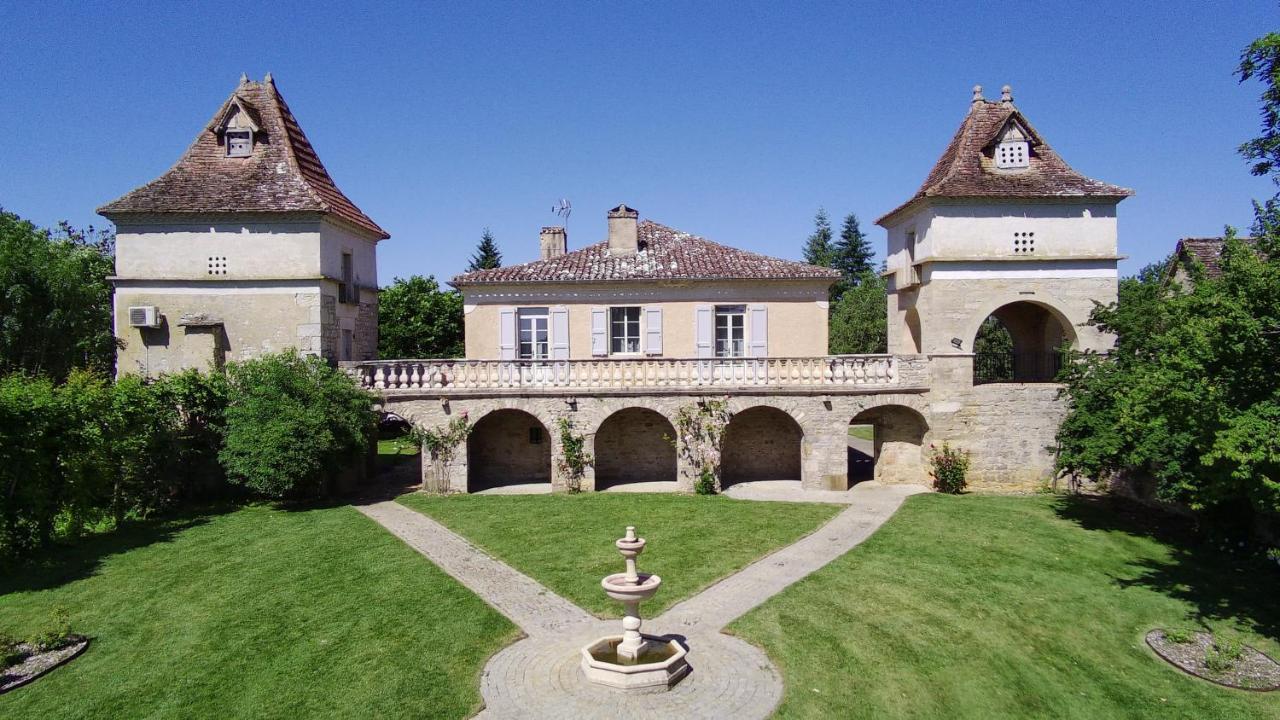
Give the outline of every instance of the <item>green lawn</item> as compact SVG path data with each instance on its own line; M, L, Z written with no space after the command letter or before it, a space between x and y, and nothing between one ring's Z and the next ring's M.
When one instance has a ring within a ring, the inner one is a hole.
M434 518L583 608L606 617L617 617L621 605L606 598L599 584L604 575L624 571L624 564L613 543L630 523L649 543L639 560L640 570L663 576L663 587L642 609L650 617L774 550L810 533L843 508L831 505L753 502L717 497L651 493L587 493L575 495L481 496L470 495L434 496L415 494L401 496L400 502Z
M0 697L0 718L49 718L464 717L479 706L478 674L488 656L515 638L516 628L480 600L376 524L347 507L290 512L255 506L224 514L132 527L85 541L41 565L0 578L0 632L25 635L39 628L54 605L69 608L75 629L95 638L87 654L28 686Z
M1151 654L1141 637L1152 627L1192 627L1200 617L1214 631L1241 632L1248 642L1280 658L1280 573L1273 567L1194 549L1192 543L1167 543L1168 529L1147 527L1096 502L1055 497L915 496L870 540L733 624L730 630L765 649L783 671L787 687L779 718L1045 718L1280 718L1280 695L1225 689L1182 674Z
M848 430L848 435L852 437L869 441L874 441L874 426L870 425L851 425Z
M380 465L391 465L406 461L418 455L419 449L412 442L402 439L384 438L377 441L377 457Z

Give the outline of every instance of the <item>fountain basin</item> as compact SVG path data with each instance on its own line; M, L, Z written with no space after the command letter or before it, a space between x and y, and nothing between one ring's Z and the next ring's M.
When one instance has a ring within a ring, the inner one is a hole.
M690 667L686 659L687 650L676 640L647 635L642 635L645 645L636 663L630 664L618 656L618 647L624 639L620 634L601 638L583 648L581 667L589 681L631 693L654 693L667 691L689 673Z
M638 582L632 582L624 572L609 575L602 579L601 586L610 598L626 603L644 601L652 597L662 583L660 576L643 573L637 573Z

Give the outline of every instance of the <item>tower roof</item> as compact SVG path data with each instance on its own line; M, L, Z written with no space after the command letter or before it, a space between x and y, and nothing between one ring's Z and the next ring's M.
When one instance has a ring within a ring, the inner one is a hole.
M900 212L926 198L1025 199L1082 197L1120 200L1133 194L1132 190L1089 178L1072 169L1039 135L1013 103L1011 93L1006 86L1002 101L991 101L981 98L981 89L977 87L967 116L917 192L909 200L875 221L882 225ZM993 150L997 142L1012 123L1027 140L1030 153L1028 167L1013 170L997 168Z
M262 83L243 79L176 164L158 178L97 209L99 213L112 219L132 214L201 213L280 213L315 212L334 216L383 240L390 236L341 192L333 181L269 75ZM245 127L253 133L252 153L245 157L228 157L224 134L228 121L238 113L244 113Z

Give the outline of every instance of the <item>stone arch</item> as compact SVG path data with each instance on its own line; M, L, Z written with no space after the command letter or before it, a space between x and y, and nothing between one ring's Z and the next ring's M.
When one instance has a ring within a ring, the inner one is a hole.
M800 422L789 413L770 404L759 404L734 412L723 439L721 466L722 488L741 482L768 480L802 480L802 449L804 432Z
M850 421L850 426L869 425L875 428L870 448L854 448L854 441L850 440L849 459L849 481L851 485L862 479L873 479L888 483L925 483L928 479L925 459L926 439L929 427L925 416L917 409L902 404L879 404L859 411ZM855 454L869 454L873 469L870 477L855 478L855 463L863 462Z
M974 383L1005 382L1051 382L1062 365L1061 347L1075 348L1079 346L1078 336L1071 322L1062 311L1050 304L1037 300L1020 299L997 306L984 316L969 338L970 346L974 351ZM989 328L987 337L1000 340L994 343L990 340L983 342L979 338L984 327Z
M671 440L676 437L675 428L665 416L655 410L643 407L631 406L612 412L600 423L594 434L595 486L598 491L621 484L661 482L675 483L677 479L677 452Z
M972 342L985 319L1001 308L1018 303L1026 303L1041 308L1056 320L1063 330L1073 349L1079 347L1080 339L1077 329L1064 308L1070 307L1055 297L1043 292L1038 292L1035 296L1016 294L1004 294L986 303L972 316L960 337L970 343L965 347L972 348Z
M905 313L904 323L905 331L904 335L905 343L905 351L910 354L917 354L921 353L924 346L921 331L921 322L918 310L914 306L907 309Z
M492 410L476 420L467 441L467 491L472 492L504 486L551 483L552 436L544 422L534 415L522 409L500 407Z

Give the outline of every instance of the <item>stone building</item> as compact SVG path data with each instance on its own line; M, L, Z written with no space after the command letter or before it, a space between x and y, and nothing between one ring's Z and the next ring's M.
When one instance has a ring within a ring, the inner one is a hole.
M422 426L437 427L462 414L474 425L465 450L447 470L451 489L465 492L518 482L564 487L553 462L560 452L557 421L568 418L596 459L581 483L588 491L636 481L689 490L697 471L672 443L677 410L722 397L732 413L721 450L723 485L752 480L796 480L809 489L845 489L851 481L850 425L872 425L874 476L882 481L926 482L928 444L948 441L972 452L971 480L975 485L1028 486L1051 477L1053 437L1064 410L1053 378L1067 350L1107 350L1112 340L1084 324L1094 303L1114 300L1117 286L1117 205L1132 191L1082 176L1057 155L1017 108L1007 87L999 101L987 101L976 88L966 118L917 193L878 221L887 231L889 354L831 357L826 348L826 291L834 276L819 268L739 251L645 220L624 204L608 212L605 240L571 252L563 228L543 228L540 261L463 275L453 281L465 297L467 358L441 361L390 360L348 365L364 384L383 394L384 407ZM997 353L974 351L982 328L999 328L1011 346Z
M183 369L221 366L222 362L290 348L334 360L373 360L377 345L377 243L389 235L338 190L269 74L262 83L243 79L173 167L157 179L98 209L117 226L114 330L125 346L118 353L117 372L151 375Z
M1203 271L1204 277L1212 279L1220 277L1222 273L1221 263L1223 251L1226 246L1226 239L1222 237L1192 237L1179 240L1164 270L1164 282L1176 284L1189 290L1195 270ZM1243 243L1256 247L1256 239L1252 237L1239 237Z

